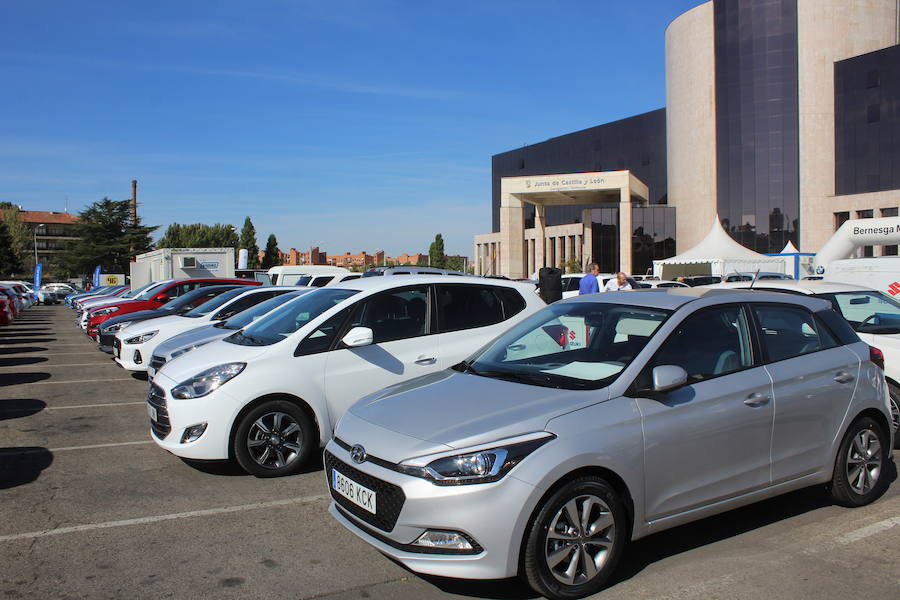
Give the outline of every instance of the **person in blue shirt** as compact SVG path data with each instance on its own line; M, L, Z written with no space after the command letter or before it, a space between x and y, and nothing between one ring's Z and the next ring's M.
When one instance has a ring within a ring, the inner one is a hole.
M589 273L582 277L579 286L579 295L595 293L599 293L599 283L597 277L599 273L599 266L595 263L591 263L588 268Z

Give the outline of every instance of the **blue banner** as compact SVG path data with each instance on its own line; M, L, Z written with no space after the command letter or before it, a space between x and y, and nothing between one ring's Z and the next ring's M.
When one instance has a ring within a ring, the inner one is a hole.
M95 268L93 276L93 287L98 287L100 286L100 282L101 266L99 265Z
M33 288L35 293L40 289L42 277L42 263L37 263L35 267L34 276L34 284Z

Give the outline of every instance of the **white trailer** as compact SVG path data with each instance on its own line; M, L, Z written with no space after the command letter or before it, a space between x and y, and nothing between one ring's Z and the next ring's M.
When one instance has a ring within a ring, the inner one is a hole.
M233 248L166 248L138 255L131 265L131 285L134 289L152 281L201 277L215 277L230 278L234 277L235 263L235 252Z

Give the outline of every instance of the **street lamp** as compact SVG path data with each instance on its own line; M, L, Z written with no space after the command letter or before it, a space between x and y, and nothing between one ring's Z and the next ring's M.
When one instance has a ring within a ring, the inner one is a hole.
M39 224L35 226L33 231L34 249L34 267L36 271L38 262L38 258L37 247L36 242L37 230L45 227L45 224Z

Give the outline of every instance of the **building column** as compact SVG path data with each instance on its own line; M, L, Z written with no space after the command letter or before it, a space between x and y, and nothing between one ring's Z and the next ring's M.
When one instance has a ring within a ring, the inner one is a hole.
M557 236L555 239L556 250L556 254L555 263L553 266L558 268L560 264L565 260L564 256L565 250L565 236Z
M620 190L619 217L618 236L619 234L619 270L631 276L632 262L632 208L630 190L630 186L627 182Z
M535 239L535 271L546 266L545 243L545 206L540 204L534 204L535 209L534 226L536 236Z
M502 250L499 259L499 274L512 278L519 278L524 276L524 257L523 253L524 241L524 202L514 194L506 192L501 182L500 220L500 240L499 245Z

